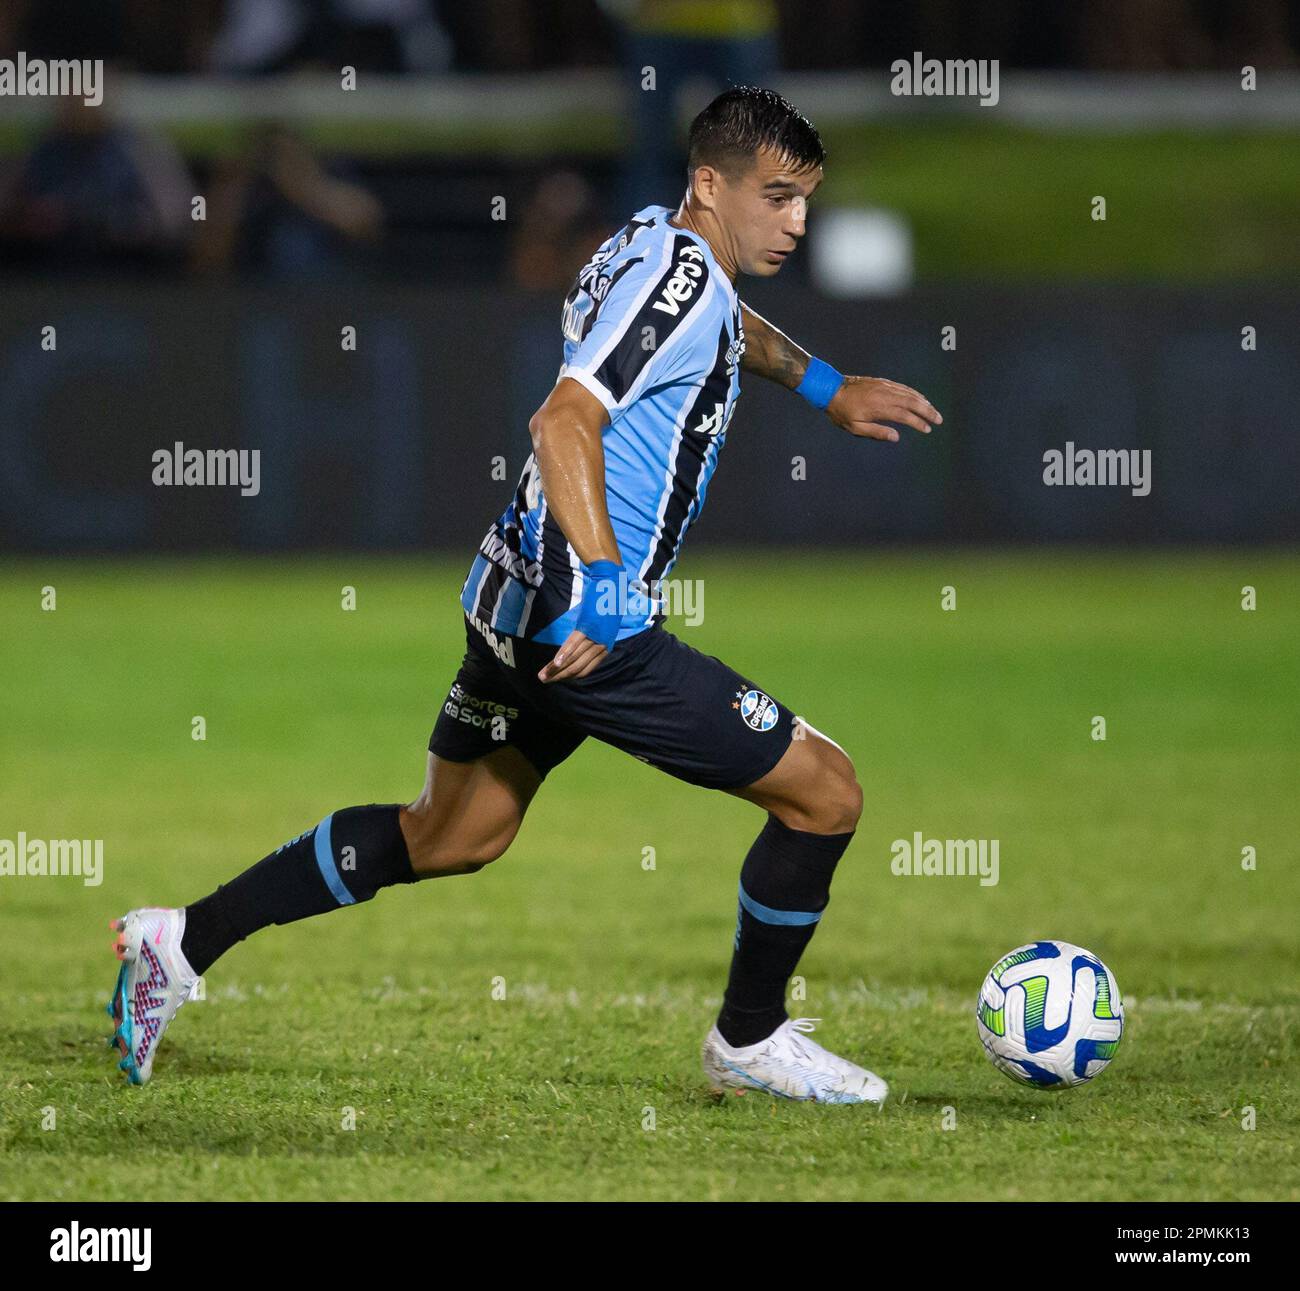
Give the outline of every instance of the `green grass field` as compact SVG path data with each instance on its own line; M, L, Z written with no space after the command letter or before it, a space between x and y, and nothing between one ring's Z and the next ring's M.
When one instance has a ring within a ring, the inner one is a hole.
M105 881L89 888L78 878L0 877L7 964L0 1004L0 1195L6 1199L868 1199L1297 1199L1300 838L1300 558L1283 554L894 553L874 549L837 558L687 559L676 573L705 580L705 623L678 634L734 665L845 746L857 764L867 808L803 964L807 996L790 1013L823 1019L814 1038L886 1076L893 1092L883 1111L708 1094L697 1053L725 985L741 859L763 820L752 805L685 785L592 740L549 778L511 851L481 873L385 891L369 904L255 935L210 970L207 999L188 1004L165 1038L150 1086L125 1086L102 1009L115 976L107 920L133 905L192 901L339 806L410 799L420 788L427 735L464 647L456 596L465 563L344 557L280 563L12 561L0 569L0 837L103 838ZM1018 1088L986 1063L972 1009L982 976L1001 953L1039 936L1074 940L1103 956L1119 979L1129 1016L1119 1057L1092 1085L1059 1095ZM1000 839L1001 882L892 876L889 843L913 834ZM339 609L343 584L357 587L356 612ZM957 611L940 611L942 586L957 587ZM1258 588L1259 609L1240 609L1244 584ZM39 608L43 586L57 588L57 610ZM1094 715L1107 718L1106 742L1090 738ZM1244 846L1257 848L1258 869L1241 869Z

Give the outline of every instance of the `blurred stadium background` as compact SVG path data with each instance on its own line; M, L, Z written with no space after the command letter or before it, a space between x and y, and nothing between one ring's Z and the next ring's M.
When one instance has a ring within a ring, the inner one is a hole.
M751 380L723 470L690 545L937 540L1268 541L1297 538L1297 276L1300 272L1300 17L1283 0L999 3L730 0L46 0L0 4L0 56L103 57L109 66L105 105L0 98L0 264L4 276L0 536L5 548L126 551L342 547L470 549L505 494L485 463L504 452L512 482L528 449L526 421L555 379L560 301L577 266L634 208L680 198L684 125L728 81L759 80L784 90L822 129L830 158L803 250L776 280L742 285L750 303L843 369L890 375L924 390L948 417L944 435L877 453L824 433L804 407ZM262 449L262 495L154 488L140 462L178 438L191 446ZM1151 448L1153 493L1042 487L1042 451L1070 440L1081 446ZM999 59L1000 101L891 95L889 63L917 50L927 57ZM59 328L58 360L31 342L45 324ZM359 350L342 362L338 335L357 326ZM789 479L792 453L806 454L810 484ZM756 535L750 498L773 501ZM942 327L956 327L956 350L940 349ZM1106 222L1091 218L1093 196L1107 199ZM206 198L206 220L191 219L193 196ZM342 67L356 68L356 89L341 89Z
M0 1000L2 1196L119 1197L122 1136L153 1136L132 1170L133 1195L176 1197L1297 1197L1295 885L1300 507L1300 15L1283 0L889 0L0 0L0 57L105 58L110 75L102 108L0 96L0 836L103 838L105 886L0 878L9 944L35 947ZM98 1032L112 972L102 920L133 905L191 901L340 805L417 793L426 735L465 645L456 595L478 541L511 492L560 360L560 303L575 269L634 208L680 199L685 124L730 79L781 88L820 127L830 154L803 248L775 280L739 284L746 301L840 369L890 377L922 389L946 416L938 433L881 446L840 435L801 401L749 378L706 509L674 574L708 583L703 625L672 630L751 674L847 747L867 788L867 811L802 972L828 1044L887 1074L898 1097L870 1130L802 1106L707 1105L696 1054L725 980L739 866L758 821L745 803L688 789L589 741L540 793L514 849L480 875L257 936L214 969L211 995L170 1030L146 1101L127 1101ZM1070 938L1106 958L1131 1004L1128 1046L1095 1087L1050 1104L1013 1088L983 1062L970 1010L996 956L1038 936ZM1001 838L1000 885L892 877L891 839ZM1066 445L1152 450L1152 492L1043 486L1043 451ZM935 59L999 59L999 103L891 95L889 64L916 51ZM261 451L261 490L154 487L151 456L174 444ZM338 1135L333 1107L362 1106L367 1135ZM485 1007L489 974L510 980L509 1007ZM646 1101L668 1108L660 1136L640 1129ZM962 1134L935 1133L947 1105L960 1107ZM359 613L340 613L341 586L357 586ZM38 1130L47 1103L71 1133ZM1106 745L1089 738L1094 713L1112 723Z

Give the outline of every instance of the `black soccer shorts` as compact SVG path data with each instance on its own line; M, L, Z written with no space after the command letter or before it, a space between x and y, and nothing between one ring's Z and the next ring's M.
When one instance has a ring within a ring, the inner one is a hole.
M558 651L558 646L483 631L466 615L467 648L461 667L438 717L429 744L430 751L451 761L468 762L505 745L516 746L543 778L590 735L676 777L702 787L728 789L751 785L775 767L793 740L793 713L714 656L700 652L658 625L620 641L592 672L579 678L542 684L536 674Z

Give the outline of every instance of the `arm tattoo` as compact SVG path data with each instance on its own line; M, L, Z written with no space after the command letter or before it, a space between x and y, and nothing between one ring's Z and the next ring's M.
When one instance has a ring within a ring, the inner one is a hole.
M810 360L810 355L742 302L741 306L746 348L742 357L742 369L769 379L789 389L797 387L802 379Z

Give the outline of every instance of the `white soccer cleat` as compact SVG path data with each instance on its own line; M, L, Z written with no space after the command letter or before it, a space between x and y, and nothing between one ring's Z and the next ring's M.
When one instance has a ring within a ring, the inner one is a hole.
M107 1011L116 1025L110 1041L123 1055L118 1065L131 1084L142 1085L149 1080L156 1051L166 1028L190 994L197 977L180 949L185 925L185 909L143 908L130 911L122 918L110 921L110 927L120 934L112 945L122 965Z
M832 1053L806 1037L820 1019L787 1019L769 1038L750 1046L735 1048L728 1045L715 1025L706 1038L702 1053L704 1072L717 1092L758 1088L789 1099L827 1103L867 1103L879 1106L887 1099L888 1084L870 1071Z

